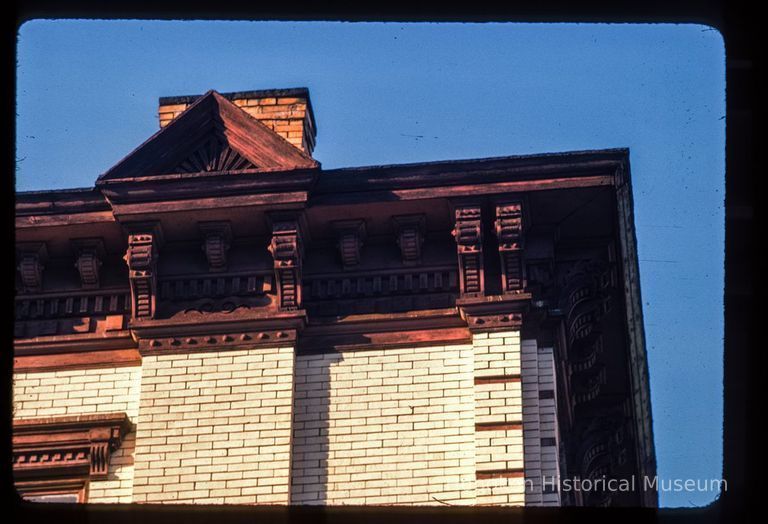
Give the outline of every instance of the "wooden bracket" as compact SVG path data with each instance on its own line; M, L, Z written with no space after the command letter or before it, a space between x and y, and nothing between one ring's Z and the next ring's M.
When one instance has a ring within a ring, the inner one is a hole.
M365 221L361 219L351 220L336 221L332 224L337 236L337 243L343 268L345 270L356 268L360 264L362 244L365 240L366 234Z
M460 292L462 296L482 296L485 288L485 281L483 263L482 234L481 209L479 205L465 205L455 208L455 226L452 232L457 244L457 248L460 279Z
M289 218L282 217L273 220L272 231L272 238L268 249L273 258L279 310L295 310L301 308L302 298L302 287L301 270L303 254L303 249L300 226L296 218Z
M522 258L523 238L523 227L522 204L518 202L509 202L496 205L496 213L495 230L499 244L499 253L501 260L503 293L512 293L521 292L525 287Z
M42 287L44 265L48 258L46 244L38 241L33 243L23 243L17 244L18 260L18 269L20 274L24 292L36 292L41 291Z
M416 215L403 215L393 217L397 236L397 243L401 251L402 263L407 266L413 266L421 263L422 248L426 226L426 217L422 214Z
M227 253L230 248L232 237L230 222L202 222L198 224L199 229L203 238L203 242L202 249L205 253L208 261L210 272L222 272L226 270L227 266Z
M71 243L74 251L77 255L75 266L80 274L81 286L84 289L98 289L100 284L99 281L99 270L102 265L102 261L105 255L103 240L100 238L90 238L86 239L73 239Z
M128 248L124 259L128 266L132 300L132 319L143 319L154 318L157 298L157 274L156 267L159 256L159 250L162 243L162 234L159 223L136 223L125 225L129 232L128 237Z

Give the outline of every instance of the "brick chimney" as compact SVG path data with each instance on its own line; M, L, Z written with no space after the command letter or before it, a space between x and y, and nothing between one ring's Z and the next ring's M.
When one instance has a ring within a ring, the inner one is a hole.
M289 88L238 92L232 93L221 93L221 95L237 105L298 148L311 155L315 146L316 127L307 88ZM192 95L182 96L160 97L159 102L159 125L162 129L202 95Z

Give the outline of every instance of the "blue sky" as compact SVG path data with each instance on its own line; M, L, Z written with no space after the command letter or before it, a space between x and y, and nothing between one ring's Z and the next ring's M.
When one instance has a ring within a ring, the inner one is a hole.
M18 191L92 186L96 178L157 130L157 98L163 96L301 86L309 87L318 128L315 157L327 168L620 147L630 147L636 222L659 476L666 479L719 479L722 474L722 404L725 127L725 53L720 33L702 25L305 23L256 22L58 21L29 21L20 30L18 43L17 156L16 186ZM665 506L703 505L715 499L713 492L662 492L659 501Z

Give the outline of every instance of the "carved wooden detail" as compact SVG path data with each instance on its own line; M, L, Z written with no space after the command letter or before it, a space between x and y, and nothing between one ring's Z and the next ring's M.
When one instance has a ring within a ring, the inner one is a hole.
M72 243L76 258L75 266L79 272L82 289L99 289L99 273L105 253L102 239L74 239Z
M128 249L124 258L128 266L132 300L132 315L134 319L146 319L153 318L155 314L157 297L157 276L156 267L159 254L159 246L162 237L158 226L141 224L130 227L128 239Z
M629 425L631 418L629 405L625 402L603 405L599 416L581 419L575 432L576 438L574 442L572 459L574 471L578 471L579 478L594 480L603 479L618 479L627 477L626 471L622 473L630 458L631 443ZM600 483L595 483L597 489L586 492L583 503L590 506L610 506L615 495L608 490L600 489Z
M481 210L479 206L460 206L455 209L455 226L452 232L457 245L460 281L460 292L462 296L478 296L483 294L485 286L483 264Z
M556 343L560 357L558 364L558 406L563 408L560 417L560 429L564 446L562 450L561 473L569 478L576 477L593 480L605 478L620 480L636 474L633 454L637 443L632 429L631 396L624 377L611 372L626 357L607 349L625 336L615 325L613 303L619 290L616 263L610 254L611 248L595 247L561 250L561 260L535 260L535 271L528 273L536 289L542 293L542 299L534 302L534 307L546 310L547 321L543 324L545 330L558 332ZM596 506L625 505L634 495L606 491L599 489L583 493L563 493L563 504Z
M299 224L297 220L286 220L282 219L273 221L272 238L268 248L273 258L275 279L279 310L295 310L301 308L302 296L301 270L303 249Z
M520 313L503 313L499 314L467 315L467 320L470 331L475 332L518 329L522 328L523 315Z
M199 228L204 240L202 248L206 255L208 262L210 272L222 272L226 270L227 266L227 253L230 247L232 236L230 222L204 222L199 224Z
M583 405L596 399L607 380L605 367L600 360L603 347L603 336L601 325L604 315L609 311L613 278L611 266L599 260L578 260L561 273L561 297L559 305L563 315L568 349L566 354L572 387L572 398L573 406Z
M26 243L17 245L18 253L18 267L24 292L37 292L42 289L44 265L47 260L47 250L44 243Z
M231 171L249 169L256 169L257 167L241 154L230 147L223 135L216 133L183 160L173 167L165 171L167 174L208 172Z
M514 295L494 296L466 297L457 300L456 304L459 308L461 317L467 322L470 331L477 332L507 331L513 329L521 329L523 322L523 317L528 308L531 296L527 293L519 293Z
M103 479L107 477L111 454L121 446L124 436L131 430L131 423L125 413L109 413L107 414L70 416L30 419L18 419L13 421L13 454L12 459L14 474L18 477L35 478L75 476L84 471L91 479Z
M333 222L333 227L336 233L337 239L337 244L342 264L344 270L354 269L360 264L362 245L365 240L366 235L365 220L344 220Z
M409 266L421 264L421 252L424 239L426 219L425 215L403 215L393 217L393 221L395 225L397 238L397 243L400 249L403 264Z
M495 230L499 244L499 252L501 259L502 280L503 292L520 292L525 286L522 259L523 229L522 216L522 205L518 202L500 204L496 206L496 213Z

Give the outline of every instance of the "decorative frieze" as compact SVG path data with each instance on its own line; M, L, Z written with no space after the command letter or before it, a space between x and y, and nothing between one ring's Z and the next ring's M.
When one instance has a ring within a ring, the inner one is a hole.
M156 267L159 254L159 245L162 239L158 224L134 224L129 226L128 249L124 259L128 266L132 300L132 315L134 319L149 319L154 317L157 297L157 276Z
M161 300L174 302L195 301L202 299L224 299L228 297L254 297L264 295L271 282L271 274L221 274L216 276L184 277L168 277L160 279L159 290Z
M457 207L455 211L455 226L452 232L457 245L460 281L460 292L462 296L478 296L483 294L485 286L483 264L482 235L481 208L477 205Z
M397 238L397 243L400 249L403 265L410 266L421 264L421 252L424 239L426 219L424 215L403 215L393 217Z
M498 239L501 262L502 284L504 293L523 291L525 285L523 273L522 252L523 235L522 206L518 201L496 205L496 212L495 231Z
M232 236L230 222L201 222L199 227L203 241L202 249L205 253L208 263L210 272L224 272L227 268L227 253L230 247Z
M313 300L329 300L345 298L361 298L366 297L449 292L455 292L458 287L457 275L455 271L447 269L436 269L426 268L422 270L400 271L385 275L364 275L357 277L308 277L305 281L307 287L306 298Z
M251 331L246 330L235 332L204 334L194 334L181 336L143 337L139 339L139 349L143 355L158 352L164 353L187 352L215 349L230 350L242 347L252 348L262 346L273 346L277 344L293 344L296 340L296 331L292 329Z
M364 220L345 220L333 222L333 228L335 231L337 239L337 244L342 264L344 270L353 269L360 265L362 244L365 240L366 232Z
M44 243L34 242L36 243L27 243L17 244L18 258L18 267L24 292L39 292L42 288L43 275L44 265L47 260L47 249Z
M130 310L131 303L129 294L123 290L113 290L102 293L91 293L45 296L26 298L16 298L15 316L16 320L40 320L73 317L93 316L122 314Z
M99 281L99 273L105 253L102 239L98 238L92 239L73 239L72 246L77 258L75 264L80 276L81 286L84 289L98 289L100 284Z
M275 280L277 292L278 306L279 310L295 310L300 308L302 299L301 290L302 242L299 224L297 220L289 220L282 219L273 221L272 238L268 248L273 257Z

